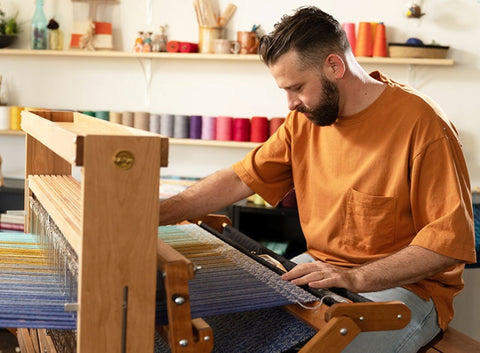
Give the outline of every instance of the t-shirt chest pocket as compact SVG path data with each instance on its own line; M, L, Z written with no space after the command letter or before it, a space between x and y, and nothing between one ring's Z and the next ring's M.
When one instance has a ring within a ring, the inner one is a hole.
M395 211L396 201L394 197L376 196L367 194L351 189L348 194L346 200L346 206L344 244L351 248L355 251L367 254L373 254L384 253L390 245L391 246L395 239Z

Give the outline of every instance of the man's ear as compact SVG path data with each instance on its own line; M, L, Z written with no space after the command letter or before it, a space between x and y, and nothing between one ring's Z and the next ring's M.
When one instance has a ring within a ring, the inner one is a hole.
M339 55L335 54L331 54L327 56L327 57L324 64L324 71L329 78L332 79L341 79L344 75L346 70L344 61Z

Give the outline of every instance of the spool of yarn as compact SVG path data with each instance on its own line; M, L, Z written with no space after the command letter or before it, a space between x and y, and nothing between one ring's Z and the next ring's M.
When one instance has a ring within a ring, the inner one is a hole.
M134 113L132 112L123 112L122 115L122 124L127 126L132 127L134 126Z
M10 109L10 129L13 130L21 130L21 112L23 109L23 107L17 106L11 106Z
M254 142L264 142L268 139L269 135L269 122L267 118L268 117L260 117L256 116L251 118L251 141Z
M178 138L188 138L189 136L189 116L185 115L175 115L174 118L174 122L173 137Z
M202 135L202 116L196 115L192 115L191 117L190 115L189 134L189 138L194 139L200 139Z
M10 123L11 107L9 106L0 106L0 130L8 130L10 127Z
M386 57L387 55L387 51L386 30L385 25L382 23L378 23L376 27L375 34L375 38L373 48L373 56L378 57Z
M285 118L281 117L274 117L270 119L270 123L269 134L270 136L273 135L284 122L285 120Z
M250 139L250 119L246 118L235 118L233 121L233 140L236 141L249 141Z
M216 117L208 116L203 116L202 119L202 134L201 138L204 140L215 140L216 138L216 125L217 121Z
M345 32L353 53L355 53L356 37L355 27L355 23L347 22L349 23L343 23L342 26Z
M355 56L365 56L367 57L372 56L372 30L370 22L360 22L359 25L357 38L356 43Z
M149 121L150 122L149 129L150 132L159 134L160 132L160 122L161 116L158 114L150 114Z
M161 114L160 123L160 134L169 137L173 137L174 135L174 115L170 114Z
M122 113L120 112L110 112L109 115L109 120L110 122L118 124L122 124Z
M233 117L222 116L218 116L220 117L217 117L216 130L216 139L222 141L231 141L233 137Z
M148 112L135 112L134 115L134 127L142 130L149 131L150 125L149 119L150 115Z
M174 53L179 52L180 48L180 42L176 41L168 41L166 47L167 52Z
M194 53L198 52L198 44L196 43L185 42L181 42L179 51L183 53Z
M95 113L95 117L100 119L108 121L109 119L109 112L107 111L96 111Z

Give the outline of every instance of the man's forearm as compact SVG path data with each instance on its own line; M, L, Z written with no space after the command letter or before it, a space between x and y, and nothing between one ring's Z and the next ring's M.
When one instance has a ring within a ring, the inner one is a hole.
M417 246L408 246L400 251L384 258L371 262L359 267L350 270L353 284L353 290L359 292L376 291L417 282L425 278L433 275L449 267L459 263L458 260L439 254L431 250Z
M159 225L172 224L184 220L199 217L218 210L244 198L250 196L253 192L250 188L241 181L231 168L228 168L217 172L186 189L184 192L160 202L160 206Z
M417 282L422 279L428 277L460 262L460 261L418 246L409 246L397 252L382 259L375 260L355 268L347 269L319 261L311 263L301 264L282 276L284 280L289 280L298 285L307 284L315 288L323 288L336 287L345 288L357 293L364 292L378 291Z

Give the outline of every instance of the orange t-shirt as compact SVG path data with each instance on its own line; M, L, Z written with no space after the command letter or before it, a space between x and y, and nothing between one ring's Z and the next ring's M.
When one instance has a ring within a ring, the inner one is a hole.
M465 262L475 262L474 231L469 177L461 146L454 128L445 118L443 112L430 100L412 89L394 82L375 71L371 76L386 83L386 89L368 108L352 116L340 117L333 125L324 127L315 126L302 113L291 111L285 122L269 140L249 153L244 160L234 164L233 169L242 180L269 203L275 205L295 186L300 220L307 243L308 252L317 259L340 266L352 267L383 257L410 245L420 246ZM453 298L463 287L462 276L464 265L459 265L406 287L425 299L432 298L438 311L440 325L444 330L453 316Z

